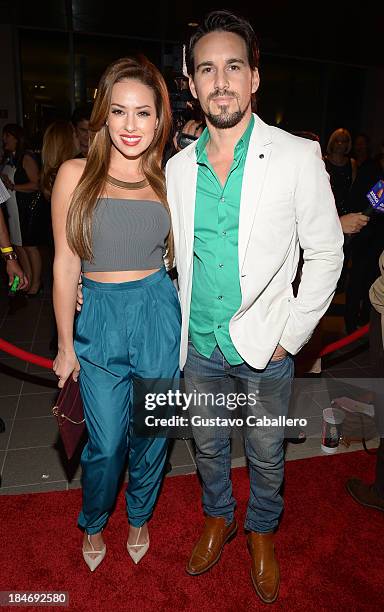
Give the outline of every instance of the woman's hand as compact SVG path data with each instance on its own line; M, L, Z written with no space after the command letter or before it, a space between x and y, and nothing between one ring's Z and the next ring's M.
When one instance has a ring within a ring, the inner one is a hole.
M74 350L68 351L63 349L59 349L59 350L53 364L53 370L58 377L58 387L62 388L67 380L71 374L74 381L77 381L79 376L80 366L75 353Z

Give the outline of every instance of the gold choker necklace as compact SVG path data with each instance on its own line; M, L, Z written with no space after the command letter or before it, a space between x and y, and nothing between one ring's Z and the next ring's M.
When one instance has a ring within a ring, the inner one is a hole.
M108 183L120 188L125 189L132 190L141 189L146 187L150 184L149 183L147 179L143 179L142 181L134 182L127 182L119 180L109 175L107 175L107 179L106 180Z

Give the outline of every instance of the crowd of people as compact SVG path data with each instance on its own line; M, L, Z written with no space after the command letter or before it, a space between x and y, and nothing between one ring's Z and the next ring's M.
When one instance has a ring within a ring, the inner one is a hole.
M6 124L3 129L3 157L0 166L1 181L8 191L7 198L0 210L2 222L6 222L10 240L29 285L22 290L30 297L39 294L42 288L42 267L41 246L52 246L52 237L50 211L50 198L55 178L62 163L69 159L87 157L90 136L89 125L92 107L89 103L74 110L71 120L58 120L49 125L45 132L40 150L35 151L28 147L26 135L22 127L16 124ZM367 192L384 176L384 142L378 155L372 155L369 137L364 133L357 134L354 140L347 128L338 128L330 135L323 155L344 236L344 263L336 291L345 293L345 333L350 333L368 322L370 309L369 288L379 274L378 260L384 245L384 215L378 213L368 214ZM165 146L162 163L163 167L172 156L197 139L205 128L205 119L200 112L193 111L185 114L191 117L182 126L179 119ZM319 137L312 132L294 132L299 136L319 141Z
M6 124L2 130L3 155L0 167L0 176L2 184L7 190L7 194L4 198L4 206L0 210L1 222L6 222L7 240L14 248L13 257L17 258L21 267L22 277L28 279L28 286L20 285L19 289L29 298L39 295L42 290L42 248L49 247L49 255L52 261L52 238L50 198L57 173L62 163L69 159L86 156L89 144L89 136L88 125L91 109L87 106L76 109L71 120L58 120L49 125L44 134L41 149L37 151L30 148L24 129L16 124ZM8 279L12 283L13 277Z
M259 86L259 49L255 33L247 21L227 11L215 11L206 16L189 41L185 55L192 97L200 103L203 120L192 120L175 134L171 134L172 112L166 84L158 69L145 58L123 58L108 66L99 83L91 115L78 111L70 121L55 121L45 132L40 156L28 148L22 127L9 124L3 130L4 159L1 176L8 193L8 230L0 224L0 240L10 279L18 271L29 298L41 291L41 244L50 244L51 218L54 244L53 299L58 335L58 349L53 367L61 389L70 377L79 381L89 439L81 456L83 503L78 522L84 533L81 554L92 572L106 558L107 522L115 503L121 472L128 457L129 473L126 500L129 529L125 547L136 564L150 549L149 523L161 485L166 458L167 437L134 435L133 379L177 382L183 370L187 392L258 394L258 403L245 406L247 416L260 419L287 415L293 375L293 357L306 344L331 302L344 265L347 300L345 320L349 332L370 318L369 288L378 274L379 255L384 248L381 215L367 213L366 193L383 174L383 159L371 159L367 137L357 136L352 157L352 138L344 127L332 133L323 158L317 138L301 138L264 123L251 107ZM283 508L284 428L244 428L245 446L250 476L250 493L245 522L253 583L257 596L266 604L277 600L280 579L274 536ZM238 532L230 473L230 430L192 426L197 466L201 479L205 524L185 569L189 575L201 575L218 562L225 544ZM384 505L384 495L378 484L369 489L369 503L364 503L364 485L350 484L351 494L365 505ZM223 416L223 406L191 403L189 413L217 421ZM302 251L302 270L296 294L291 286L299 263L299 246ZM381 285L376 285L374 308L383 314ZM164 149L173 140L174 151L164 168ZM166 272L177 266L178 292Z

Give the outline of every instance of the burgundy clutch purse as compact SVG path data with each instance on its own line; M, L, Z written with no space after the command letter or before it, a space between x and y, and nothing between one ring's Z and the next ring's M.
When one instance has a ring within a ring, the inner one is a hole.
M73 380L71 375L66 381L62 389L59 394L56 405L52 409L53 414L56 416L60 433L65 450L68 459L71 459L78 445L86 427L84 417L83 406L78 383Z

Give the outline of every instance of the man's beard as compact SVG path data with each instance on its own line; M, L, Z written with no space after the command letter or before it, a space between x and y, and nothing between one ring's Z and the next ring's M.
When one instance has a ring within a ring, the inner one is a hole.
M228 106L224 105L220 106L220 114L213 114L209 111L203 111L207 120L211 123L212 126L218 129L227 129L235 127L244 117L251 103L251 99L243 111L240 107L237 94L233 92L216 92L208 97L208 109L209 107L209 102L220 96L230 96L237 100L238 106L238 110L231 112L228 111Z

